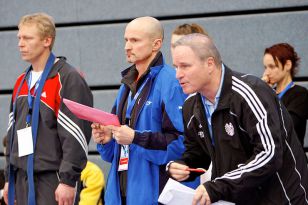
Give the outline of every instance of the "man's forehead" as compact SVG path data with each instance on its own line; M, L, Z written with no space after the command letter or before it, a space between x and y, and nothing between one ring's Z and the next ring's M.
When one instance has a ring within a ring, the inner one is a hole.
M180 63L183 62L184 62L189 58L192 56L188 55L187 54L184 50L177 50L179 51L174 51L172 56L174 60L175 60Z
M138 21L133 21L129 23L126 27L125 32L133 32L131 33L137 32L148 36L152 36L159 32L154 28L156 27L148 22L149 21L143 20L136 20Z
M192 49L188 46L184 45L176 45L178 46L174 47L174 52L180 54L190 53L194 53Z
M39 30L36 25L31 24L27 24L25 25L19 26L19 31L18 29L17 37L25 36L30 37L37 37L35 36L41 37L40 31Z
M36 25L32 24L23 24L19 26L19 31L18 29L19 33L21 31L37 31L38 29Z
M143 30L139 28L128 28L130 29L126 29L124 35L125 38L146 38L150 36L150 34L144 30Z
M186 46L177 46L173 51L172 55L173 59L176 59L178 63L187 63L189 61L193 60L197 60L196 57L197 57L196 55L190 47Z

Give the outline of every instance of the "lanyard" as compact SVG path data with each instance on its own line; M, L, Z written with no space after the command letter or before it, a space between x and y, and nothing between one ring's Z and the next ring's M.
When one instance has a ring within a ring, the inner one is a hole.
M131 99L132 92L130 91L128 98L127 107L126 115L126 119L130 120L131 118L131 116L132 110L135 104L137 99L145 86L148 80L152 78L152 76L151 72L150 72L147 77L142 84L138 90L133 99Z
M34 103L32 115L32 128L33 146L35 150L37 135L39 118L40 98L45 82L51 70L55 60L55 56L51 52L48 59L46 64L37 88L35 89L36 95L34 98ZM28 191L28 205L36 205L35 195L33 170L34 166L34 152L28 156L27 163ZM9 169L9 185L10 183L9 190L9 205L13 205L14 203L15 194L14 190L15 182L14 176L15 178L14 167L10 162ZM31 65L27 70L23 78L16 94L15 101L13 104L13 117L15 115L17 100L20 90L27 76L33 67ZM11 138L10 142L11 144L10 153L12 153L12 144L14 135L15 123L15 119L13 122ZM33 103L32 98L31 103L31 107ZM29 96L29 90L28 95Z
M39 78L36 82L34 86L34 91L32 96L31 93L31 86L32 76L32 72L30 72L28 82L28 103L29 109L28 113L26 117L26 121L27 127L30 125L31 121L32 112L33 106L33 102L34 98L36 95L42 75Z
M132 110L138 98L146 84L152 77L151 71L147 76L147 77L137 91L137 92L132 100L132 92L130 91L127 101L126 119L130 122ZM128 170L129 151L129 145L121 145L120 161L119 164L118 171L123 171Z
M283 91L278 94L278 98L281 99L286 92L294 85L294 83L292 80L286 87Z

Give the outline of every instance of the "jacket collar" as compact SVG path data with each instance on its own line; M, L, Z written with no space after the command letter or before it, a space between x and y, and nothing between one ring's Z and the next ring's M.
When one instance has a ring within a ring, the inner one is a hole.
M63 66L66 62L66 57L62 56L58 56L60 57L55 57L59 59L53 66L47 78L48 79L55 77L59 71ZM26 80L28 80L29 76L30 75L26 76ZM27 69L24 71L26 74Z
M137 86L134 86L136 78L137 78L138 74L135 64L129 67L121 72L122 78L121 83L125 84L132 89L132 87L138 87L144 81L146 77L150 72L155 75L158 73L163 66L164 62L164 60L161 52L158 52L154 59L153 60L148 67L145 73L143 73L137 83Z
M224 80L221 91L220 97L216 110L220 110L222 109L229 108L230 106L230 101L232 85L232 70L225 65L224 64L225 68L225 72L224 77L223 75Z
M232 70L225 65L225 73L223 77L224 79L223 85L222 86L219 101L216 110L220 110L222 109L229 108L230 106L230 101L232 84ZM204 110L202 101L202 97L200 93L197 93L196 96L196 104L197 106L195 110L200 110L202 107L202 110ZM199 112L197 112L193 114L197 114Z
M231 90L232 82L232 70L225 66L225 72L224 77L223 75L224 81L222 87L220 98L216 109L213 114L218 110L226 109L230 107ZM197 120L199 124L199 128L206 132L206 136L210 136L210 133L208 127L207 121L206 119L204 106L202 101L202 97L200 93L196 93L194 99L194 103L193 114ZM212 144L210 137L205 137L204 139L206 143L204 144L201 138L197 137L199 138L197 139L201 145L205 148L206 147L213 160L215 157L215 150Z
M210 132L208 126L207 120L205 114L205 108L204 108L200 93L197 93L195 97L195 105L193 110L193 114L197 120L199 124L199 130L201 130L205 132L207 137L201 139L200 137L197 137L197 141L199 141L199 142L206 151L207 149L209 153L211 157L211 158L215 158L215 151L211 141Z
M52 69L48 77L48 78L52 78L57 75L57 74L62 67L63 67L66 62L66 57L62 56L57 57L59 60L54 64Z
M138 77L135 75L138 75L138 72L136 68L135 64L127 68L121 72L122 78L123 78L122 81L128 79L132 77ZM150 71L151 67L156 67L154 66L162 65L164 62L163 57L161 52L158 52L155 57L149 65L146 71L141 77L141 78L145 76ZM135 80L134 78L133 80Z
M227 109L230 107L231 90L232 82L232 71L226 65L225 68L225 73L223 77L224 81L222 86L221 93L217 107L213 114L218 110ZM209 131L208 129L207 122L205 114L205 109L202 101L202 97L200 93L196 93L195 99L195 105L193 109L193 114L206 132L209 136ZM209 150L211 149L210 147Z

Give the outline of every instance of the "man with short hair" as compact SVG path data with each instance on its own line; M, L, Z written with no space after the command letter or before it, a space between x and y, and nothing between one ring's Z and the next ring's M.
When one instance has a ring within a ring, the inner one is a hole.
M132 20L126 27L124 36L125 42L125 49L127 61L133 65L122 72L122 83L112 112L116 114L119 118L121 126L103 126L96 123L92 124L94 141L98 143L97 148L103 160L111 162L111 169L108 176L108 180L105 195L105 201L106 205L113 204L142 205L147 204L158 204L158 197L164 186L168 178L166 173L164 164L169 161L179 158L184 149L182 132L183 128L181 109L186 96L183 92L175 77L175 70L164 63L163 55L160 51L163 40L163 30L162 26L158 20L152 17L142 17Z
M174 65L176 69L176 76L186 94L191 94L186 100L183 107L185 145L186 149L181 160L168 163L167 170L172 177L179 181L191 180L194 176L187 168L206 168L212 160L212 181L205 182L196 189L193 204L208 205L219 200L231 201L238 205L271 204L308 204L308 177L307 160L295 133L292 121L286 109L280 102L273 90L257 77L236 72L231 70L223 64L218 50L210 38L201 34L190 34L183 37L175 43L172 55Z
M14 87L11 103L9 119L6 173L5 198L7 204L13 205L15 199L18 204L73 205L76 189L76 185L80 178L80 174L87 162L88 143L90 139L91 131L90 123L76 118L63 103L63 98L67 98L89 106L93 106L93 96L86 82L74 68L66 62L65 57L55 57L51 51L55 40L56 33L54 21L50 16L44 13L36 13L21 17L18 27L18 46L23 60L32 64L29 68L19 76Z

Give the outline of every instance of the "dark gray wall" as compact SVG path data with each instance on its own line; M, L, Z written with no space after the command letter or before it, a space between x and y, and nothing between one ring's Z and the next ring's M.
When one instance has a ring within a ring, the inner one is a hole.
M20 60L17 45L17 24L20 17L28 13L43 11L48 13L54 17L57 25L57 36L54 51L56 55L67 56L68 62L84 72L86 80L94 90L95 107L105 110L110 110L117 91L113 89L95 89L99 87L120 85L120 71L129 65L125 62L123 36L126 23L135 17L149 15L160 19L165 29L165 38L164 45L162 50L168 63L172 64L169 50L170 34L177 25L184 23L199 23L205 28L213 38L221 52L223 60L229 67L239 71L260 76L263 71L262 59L264 48L280 42L287 42L293 45L298 53L302 57L301 68L298 76L308 76L308 42L307 38L308 32L308 0L281 0L277 1L259 0L252 1L242 0L196 0L192 1L184 0L137 0L133 1L115 0L111 1L103 0L84 1L78 0L61 1L57 0L50 1L28 0L25 4L17 0L0 0L0 68L1 72L0 81L0 134L4 135L7 126L9 103L11 91L17 77L28 65ZM95 150L95 145L91 141L90 150ZM92 156L96 162L100 162L97 156ZM108 165L101 165L108 172ZM304 143L308 146L308 137Z

